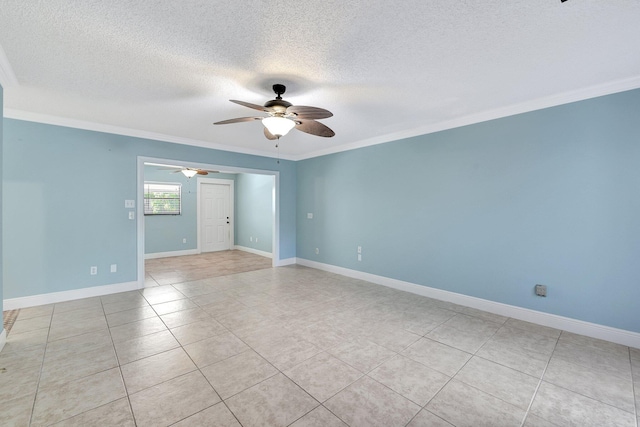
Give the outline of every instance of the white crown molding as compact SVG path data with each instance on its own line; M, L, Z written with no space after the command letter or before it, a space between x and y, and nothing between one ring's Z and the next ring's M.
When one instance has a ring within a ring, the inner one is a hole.
M6 336L7 338L6 329L5 331L4 327L0 333L0 353L6 343Z
M238 147L211 142L169 135L147 131L79 120L9 108L5 108L4 117L6 118L74 128L92 131L114 134L139 138L193 146L230 152L273 158L278 158L282 160L293 160L292 156L282 155L278 156L271 152Z
M201 253L196 249L189 249L191 250L172 251L166 252L148 253L144 255L144 260L151 259L158 259L163 258L181 256L196 255Z
M640 88L640 76L572 91L566 92L500 108L466 116L447 121L440 122L375 137L336 147L314 151L304 155L294 156L291 160L297 161L360 148L437 132L483 122L570 103Z
M271 253L264 251L252 248L241 246L236 245L235 244L234 249L250 253L268 258L272 259L273 257Z
M640 88L640 76L637 76L577 90L540 98L525 102L445 121L378 136L330 148L315 151L300 155L280 155L279 159L297 161L366 147L432 133L547 108ZM271 152L238 147L140 130L43 114L8 108L5 108L4 116L8 118L121 135L213 149L272 158L278 158ZM3 76L2 50L0 51L0 84ZM11 84L12 72L9 65L10 75L6 77L10 82L7 88Z
M17 78L9 62L5 52L0 44L0 83L5 89L11 87L19 85Z
M4 310L11 310L74 300L135 290L142 289L144 285L136 281L107 285L90 287L65 291L34 295L3 300Z
M465 295L372 274L308 260L297 257L297 264L366 281L376 284L435 299L481 310L500 315L574 333L608 341L623 345L640 349L640 333L615 328L556 315Z

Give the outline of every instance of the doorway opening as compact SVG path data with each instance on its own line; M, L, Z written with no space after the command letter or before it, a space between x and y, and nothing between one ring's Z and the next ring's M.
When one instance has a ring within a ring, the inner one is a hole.
M138 194L137 233L138 283L145 284L147 263L150 271L159 266L175 272L173 279L169 270L157 284L168 284L205 278L200 276L208 274L214 276L239 272L238 268L245 268L249 271L278 265L279 259L278 185L279 175L277 171L256 170L155 158L138 157ZM171 183L180 189L180 213L171 215L155 215L145 208L154 195L144 193L144 187L147 182ZM184 168L201 169L208 172L189 177L181 173ZM218 271L211 270L209 266L218 266Z

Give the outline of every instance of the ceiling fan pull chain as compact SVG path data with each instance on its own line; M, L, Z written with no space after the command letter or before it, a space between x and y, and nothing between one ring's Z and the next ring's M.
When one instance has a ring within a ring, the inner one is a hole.
M277 142L275 147L277 148L277 164L281 163L280 162L279 155L279 142L278 144Z

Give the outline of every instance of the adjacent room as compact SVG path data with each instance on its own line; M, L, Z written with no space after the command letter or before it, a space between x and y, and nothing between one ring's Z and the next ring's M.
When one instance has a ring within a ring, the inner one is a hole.
M460 2L268 2L162 1L150 2L4 1L0 9L0 319L0 425L15 426L457 426L640 426L640 71L640 3L628 1Z

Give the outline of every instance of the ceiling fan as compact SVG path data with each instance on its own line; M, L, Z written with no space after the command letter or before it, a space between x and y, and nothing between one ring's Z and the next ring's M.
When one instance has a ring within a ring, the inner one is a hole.
M178 173L182 172L186 177L190 178L196 175L207 175L210 173L219 173L219 171L209 170L194 168L175 166L169 166L165 167L158 168L164 170L170 170L177 169L171 173Z
M268 113L267 117L244 117L220 121L214 123L215 125L245 122L257 120L261 120L264 126L264 134L268 140L275 140L285 135L294 127L303 132L313 135L325 137L333 137L335 134L333 130L316 120L332 117L333 115L330 111L316 107L302 106L295 106L288 102L282 99L281 95L285 93L286 87L281 84L274 84L272 88L277 95L275 99L266 102L263 106L242 101L234 100L229 101L250 108Z

